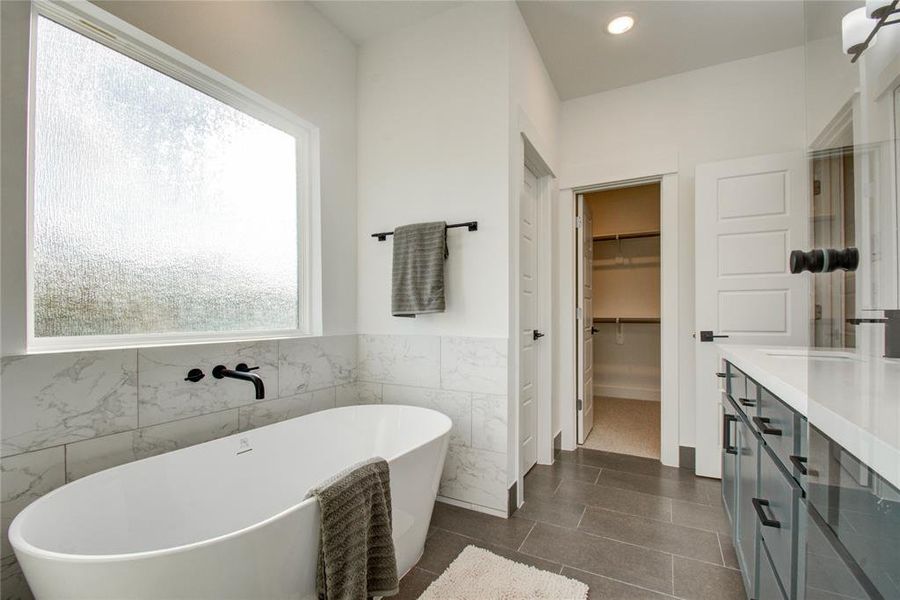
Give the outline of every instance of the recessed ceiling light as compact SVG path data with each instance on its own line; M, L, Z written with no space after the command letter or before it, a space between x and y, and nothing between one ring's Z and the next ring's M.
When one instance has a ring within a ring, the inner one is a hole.
M610 34L617 35L622 34L630 30L634 25L635 21L634 17L627 15L622 15L612 19L607 26L607 30Z

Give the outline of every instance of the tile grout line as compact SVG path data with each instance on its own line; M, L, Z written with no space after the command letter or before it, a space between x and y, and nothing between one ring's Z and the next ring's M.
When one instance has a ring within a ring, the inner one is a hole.
M716 532L716 536L719 547L720 557L721 557L723 566L727 566L725 562L724 553L722 542L718 532Z
M533 521L532 525L528 532L521 542L516 550L517 552L521 552L521 550L524 546L525 543L537 524L537 521Z
M675 598L674 594L670 594L666 592L662 592L648 587L604 574L595 572L584 568L563 564L563 569L568 568L575 571L578 571L606 579L625 585L657 594L659 594Z
M577 532L591 537L615 542L657 553L667 555L673 557L677 557L698 562L709 565L728 569L733 571L736 569L705 560L647 546L614 538L593 533L583 529L578 529ZM555 526L561 529L569 529L557 526Z
M672 594L674 597L675 593L675 573L674 558L674 554L671 558L672 588Z

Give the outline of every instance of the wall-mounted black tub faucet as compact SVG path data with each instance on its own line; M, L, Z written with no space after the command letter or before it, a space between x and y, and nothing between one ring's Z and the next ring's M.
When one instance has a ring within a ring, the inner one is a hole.
M260 367L250 367L245 363L241 363L236 366L234 370L229 369L223 365L218 365L212 369L212 374L215 379L230 378L246 381L253 383L255 390L255 396L258 401L265 398L265 389L263 381L257 374L250 372Z

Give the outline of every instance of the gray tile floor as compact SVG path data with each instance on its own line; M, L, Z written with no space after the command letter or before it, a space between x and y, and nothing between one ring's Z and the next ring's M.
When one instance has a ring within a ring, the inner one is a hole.
M437 502L422 561L402 580L399 599L416 599L468 544L479 546L516 561L578 579L590 585L590 599L659 599L668 598L724 600L746 598L729 536L726 517L721 506L719 481L696 477L690 471L662 466L658 461L579 448L573 452L562 452L553 466L536 466L525 478L525 505L507 520Z

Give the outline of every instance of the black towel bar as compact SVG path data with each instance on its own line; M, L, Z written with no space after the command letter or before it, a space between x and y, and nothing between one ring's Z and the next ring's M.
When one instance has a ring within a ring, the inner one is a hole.
M447 225L447 229L452 228L466 227L470 231L478 231L478 221L469 221L471 222L466 222ZM380 232L378 233L371 234L371 237L377 238L379 242L380 241L386 241L387 236L393 235L393 232Z

